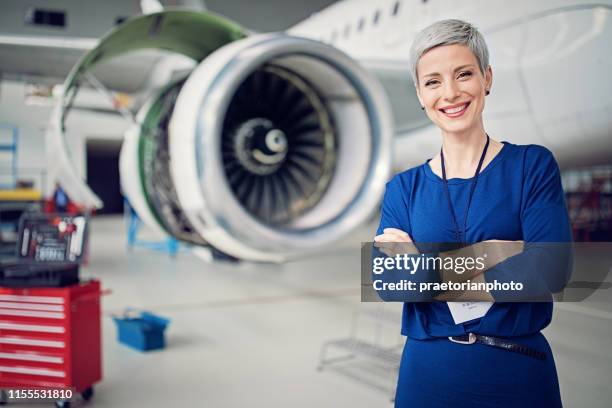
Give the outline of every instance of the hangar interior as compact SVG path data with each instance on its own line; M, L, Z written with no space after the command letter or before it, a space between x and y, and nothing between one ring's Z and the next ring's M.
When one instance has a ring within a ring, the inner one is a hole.
M193 63L164 51L140 51L96 67L94 79L83 85L75 104L61 121L72 167L105 205L86 217L87 230L78 253L80 281L98 280L103 290L86 299L100 305L100 337L91 341L86 333L69 340L79 345L81 361L99 358L102 378L91 385L96 393L72 399L76 406L111 407L162 406L253 407L392 407L398 369L405 338L400 335L401 304L361 302L361 243L372 241L380 217L376 210L351 232L302 257L275 262L259 257L268 237L263 235L242 253L255 253L253 260L241 260L226 251L203 248L192 224L182 229L184 243L147 226L123 198L119 156L131 121L150 95L193 69ZM46 138L66 78L81 56L103 35L136 15L159 12L158 7L183 7L193 11L210 11L231 20L252 33L284 31L335 2L330 0L294 1L264 0L251 4L240 0L112 1L101 2L4 0L0 9L0 260L12 260L23 248L24 215L33 203L40 212L54 214L60 204L64 211L80 214L79 200L58 198L57 159ZM609 407L612 372L612 307L609 277L595 289L607 290L607 301L555 302L553 320L544 332L554 352L565 407ZM608 243L612 236L612 168L609 157L563 168L562 178L575 241ZM147 352L138 351L119 340L120 320L145 311L162 318L163 348ZM17 373L25 378L54 378L54 356L43 354L44 367L38 373L27 346L23 366L7 367L7 345L0 348L0 378ZM394 16L414 5L408 1L386 1L370 25ZM16 335L10 325L16 323L0 313L0 339ZM161 190L158 199L172 207L178 193L171 188ZM277 71L317 105L302 83L283 70ZM11 310L13 298L0 285L0 308ZM9 405L48 406L50 401L23 398ZM274 157L282 152L283 135L274 150L263 163L275 167ZM254 210L270 204L263 199L245 206ZM418 111L413 122L421 126L424 116ZM31 289L23 296L49 296ZM97 356L88 355L88 347L99 347ZM185 220L173 213L167 217L179 223ZM365 1L354 1L355 7L368 8ZM361 31L365 23L358 21L352 30ZM350 27L336 34L349 36ZM270 213L261 212L260 218L270 219ZM60 219L70 227L73 218ZM169 74L167 64L179 68ZM305 63L305 70L319 67ZM53 306L35 310L54 311ZM610 132L599 140L609 141ZM57 406L71 406L65 400ZM348 126L339 120L333 125ZM269 171L261 165L256 171Z

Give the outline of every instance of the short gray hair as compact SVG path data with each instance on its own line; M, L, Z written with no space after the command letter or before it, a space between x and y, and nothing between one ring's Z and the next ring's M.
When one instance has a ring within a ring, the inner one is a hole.
M421 30L414 38L410 51L410 72L415 86L418 86L417 68L417 64L422 55L434 48L439 46L455 44L460 44L468 46L475 56L478 62L480 70L484 74L489 64L489 54L487 46L483 36L472 24L461 20L453 19L449 19L436 22Z

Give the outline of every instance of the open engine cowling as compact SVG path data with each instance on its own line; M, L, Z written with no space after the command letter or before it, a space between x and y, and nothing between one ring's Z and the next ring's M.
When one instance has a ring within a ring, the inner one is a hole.
M110 44L121 43L121 52L158 45L202 61L186 79L169 84L141 109L135 126L127 133L120 162L123 190L137 212L146 223L183 241L199 245L209 245L240 259L279 262L305 254L338 240L364 221L379 204L391 168L392 119L386 96L376 80L344 53L322 43L281 33L252 35L244 38L245 32L218 17L189 12L164 12L157 15L141 17L130 24L148 35L155 29L155 36L130 47L123 37L111 34L101 42L99 54L113 55ZM97 60L95 56L86 56L67 81L65 99L69 96L79 74L85 71L86 63ZM73 191L97 205L88 188L76 185L75 176L65 177L68 193ZM178 31L190 24L190 32L213 36L214 40L199 40L187 46ZM66 104L63 100L56 114L60 134Z

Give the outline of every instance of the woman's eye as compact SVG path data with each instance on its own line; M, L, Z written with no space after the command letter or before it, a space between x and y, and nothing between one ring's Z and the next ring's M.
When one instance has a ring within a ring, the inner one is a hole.
M472 76L472 72L468 71L464 71L459 74L459 78L464 78Z
M437 84L439 82L436 80L429 80L431 81L427 81L425 84L425 86L429 86Z

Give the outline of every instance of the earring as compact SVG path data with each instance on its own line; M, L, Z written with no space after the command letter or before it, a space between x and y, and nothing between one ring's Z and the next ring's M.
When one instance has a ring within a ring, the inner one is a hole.
M487 94L487 97L490 93L491 92L487 89L485 93L486 96Z
M420 109L425 110L425 107L423 106L420 107L422 108Z

